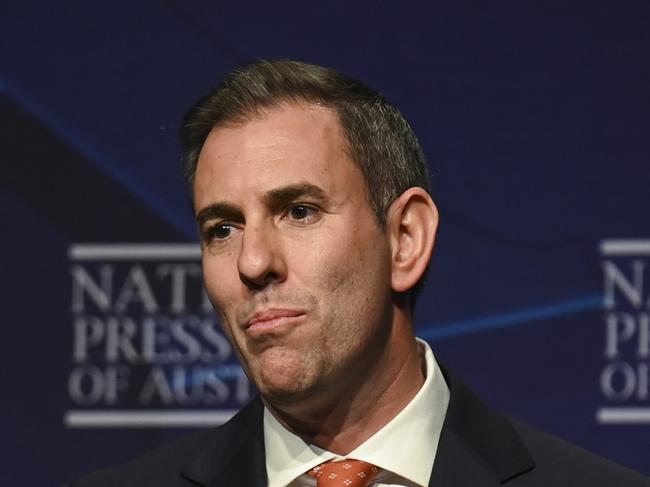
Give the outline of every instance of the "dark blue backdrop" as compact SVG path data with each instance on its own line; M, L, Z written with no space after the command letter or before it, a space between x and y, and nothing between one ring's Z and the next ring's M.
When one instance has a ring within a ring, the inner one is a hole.
M331 66L363 80L388 95L412 123L427 153L442 223L430 277L417 313L418 334L431 342L437 355L499 409L606 456L650 474L649 396L642 390L648 362L640 333L650 291L633 278L634 260L642 271L649 262L650 160L650 4L644 1L613 2L554 1L504 2L443 1L414 4L402 2L250 3L168 0L135 2L5 2L0 15L0 113L2 244L2 329L0 424L1 485L47 485L132 457L141 450L186 431L177 428L71 427L63 419L71 410L210 409L208 404L138 403L133 392L121 401L81 404L70 395L70 374L83 360L73 354L79 338L73 304L72 245L95 243L192 243L196 235L181 184L177 132L184 110L233 66L259 58L292 58ZM609 325L622 345L615 356L606 355L607 317L625 310L634 322ZM607 260L619 270L614 303L608 308L602 296L609 284L600 267ZM636 419L598 420L598 411L612 407L644 408ZM614 255L600 245L603 241L636 239L640 248ZM620 286L625 278L645 300L635 304ZM83 264L89 276L99 282L100 266L111 260ZM231 393L219 407L237 408L232 382L225 382ZM140 324L146 310L133 308L124 312ZM92 363L103 368L112 363L101 353ZM149 364L140 364L132 374L143 377ZM124 275L130 268L122 262L113 271Z

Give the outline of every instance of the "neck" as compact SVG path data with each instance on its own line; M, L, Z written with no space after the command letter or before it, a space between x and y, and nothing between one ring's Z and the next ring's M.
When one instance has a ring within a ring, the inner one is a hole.
M340 379L340 384L345 384L344 390L338 389L335 396L325 397L326 393L317 395L313 400L302 401L295 407L267 405L276 418L286 427L310 443L339 455L347 454L363 443L396 416L412 399L424 383L424 368L415 339L410 321L407 316L400 316L386 343L386 347L380 351L374 366L365 373L354 374L361 378L356 381L345 378Z

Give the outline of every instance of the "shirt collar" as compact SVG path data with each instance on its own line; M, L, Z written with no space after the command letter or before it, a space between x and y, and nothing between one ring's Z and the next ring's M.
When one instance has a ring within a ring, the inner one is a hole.
M417 338L426 366L426 377L423 386L408 404L386 425L348 455L346 457L365 461L392 472L422 486L428 485L449 400L449 391L438 365L428 344ZM285 486L311 468L321 463L342 457L308 443L287 429L265 408L264 415L264 433L266 453L266 464L269 487L278 487Z

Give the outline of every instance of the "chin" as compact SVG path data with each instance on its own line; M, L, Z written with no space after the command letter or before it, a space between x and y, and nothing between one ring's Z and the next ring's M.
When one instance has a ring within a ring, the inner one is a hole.
M264 399L272 405L277 406L287 406L298 403L309 394L301 388L293 387L278 387L274 385L272 386L265 385L263 388L260 388L260 392Z
M270 378L268 377L262 377L256 383L258 389L261 395L267 403L280 409L285 409L293 405L299 404L312 395L314 387L302 380L288 378L282 378L274 377Z
M304 367L302 360L287 360L287 356L283 354L283 360L278 361L272 360L265 360L260 362L256 371L254 371L254 381L258 389L263 397L273 404L288 404L299 401L308 396L313 387L313 382L309 373L308 368Z

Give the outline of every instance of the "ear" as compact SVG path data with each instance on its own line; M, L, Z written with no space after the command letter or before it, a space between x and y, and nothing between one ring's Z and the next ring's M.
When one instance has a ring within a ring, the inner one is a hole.
M423 188L415 187L407 190L394 201L390 207L387 216L387 229L391 250L392 267L391 276L391 287L394 292L403 293L413 288L425 272L431 257L438 225L438 211L429 194Z

